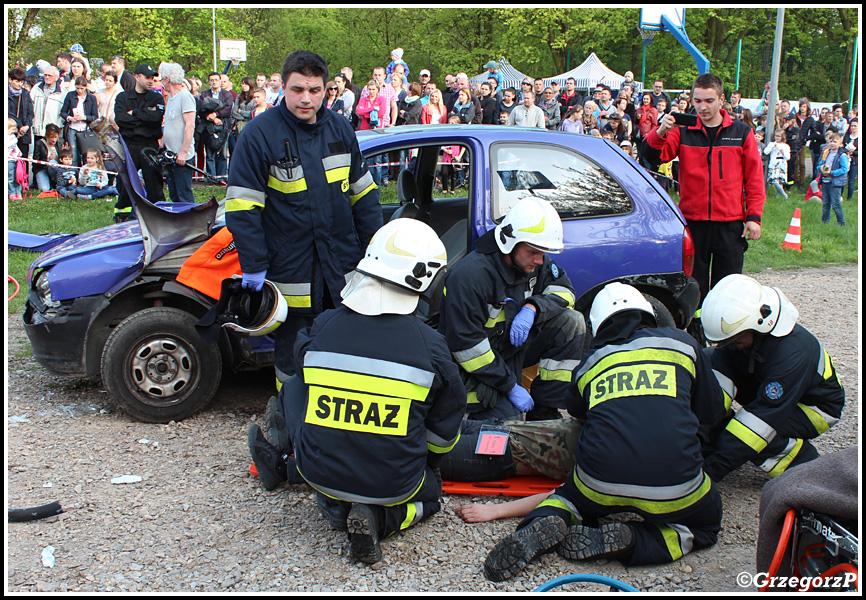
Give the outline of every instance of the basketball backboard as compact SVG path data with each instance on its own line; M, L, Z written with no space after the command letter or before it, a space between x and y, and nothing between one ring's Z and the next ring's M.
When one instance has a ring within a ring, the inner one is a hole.
M660 31L664 29L662 22L662 15L665 15L672 22L674 26L681 30L684 30L685 20L685 8L665 7L661 8L644 8L640 9L640 18L639 29Z
M246 47L246 40L224 39L219 39L219 57L220 61L238 60L244 62L247 60Z

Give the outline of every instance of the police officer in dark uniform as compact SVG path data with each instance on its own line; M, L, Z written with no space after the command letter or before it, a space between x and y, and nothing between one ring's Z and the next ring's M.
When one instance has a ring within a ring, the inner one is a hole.
M724 398L708 361L691 335L675 328L657 328L653 308L636 288L617 282L606 285L595 297L590 314L594 337L591 350L575 374L569 401L569 414L586 421L578 436L573 475L525 517L514 533L500 541L489 554L484 565L485 577L497 582L515 575L537 556L554 550L567 559L617 558L630 566L671 562L695 549L715 545L722 518L721 498L709 476L704 472L700 428L710 428L724 418ZM597 527L596 519L623 512L638 513L644 521L610 522Z
M841 417L845 394L829 355L814 335L797 323L798 311L781 290L763 285L748 276L735 274L723 278L710 292L702 304L701 319L708 341L720 343L718 348L707 349L726 395L727 406L733 398L743 407L724 424L706 461L706 471L716 482L749 460L773 478L790 468L816 458L819 454L809 441L832 427Z
M311 329L300 332L295 350L299 373L284 383L277 408L280 432L269 429L270 443L256 424L251 427L248 443L262 483L268 490L298 474L318 492L319 507L335 529L348 529L352 559L372 564L382 559L379 541L438 512L442 481L437 470L443 456L458 442L467 395L443 337L414 316L420 295L447 261L445 247L430 227L414 219L396 219L383 226L373 239L351 282L342 291L343 305L317 316ZM287 458L293 446L294 458Z
M563 247L562 226L558 213L549 202L534 197L517 202L498 226L478 239L475 250L455 266L446 279L439 325L463 374L467 389L469 418L500 421L528 412L526 420L559 418L558 408L565 408L565 391L582 354L585 325L582 315L574 309L575 293L567 274L547 256L548 252L561 252ZM538 363L539 372L528 393L520 384L522 368Z
M250 122L239 139L231 158L226 199L226 221L237 246L245 288L260 289L265 277L276 283L286 297L289 307L289 317L275 332L275 360L278 385L296 371L291 353L298 330L310 325L316 315L339 304L339 294L373 234L383 223L378 191L361 153L353 130L346 120L325 108L322 103L328 78L327 64L321 56L307 51L296 51L288 56L282 70L285 101Z
M156 73L149 65L143 64L135 68L135 88L119 93L116 98L113 118L126 145L135 168L141 170L148 201L153 203L165 201L163 186L163 177L159 168L152 166L141 155L141 150L147 148L158 149L158 142L162 137L162 126L165 109L164 99L161 94L152 90ZM115 222L127 221L132 215L132 205L127 191L121 178L117 179L119 196L115 206Z

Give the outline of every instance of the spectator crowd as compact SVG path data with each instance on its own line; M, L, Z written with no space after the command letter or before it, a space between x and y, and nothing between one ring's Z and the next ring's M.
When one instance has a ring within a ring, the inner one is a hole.
M418 124L477 124L530 127L603 137L618 145L649 169L661 173L676 189L678 177L678 161L656 165L639 158L638 147L667 113L696 114L688 90L669 96L662 80L654 80L651 89L637 94L632 72L627 72L618 90L600 83L585 96L570 77L563 86L527 77L518 88L505 87L496 62L487 63L487 80L472 86L466 73L446 74L440 85L433 81L429 69L421 69L414 81L400 48L395 49L387 66L374 68L369 79L344 66L326 85L325 108L341 114L359 130ZM130 145L114 112L119 98L126 109L130 93L142 97L147 92L160 92L166 104L173 95L158 72L143 64L130 73L122 56L115 56L107 63L91 64L81 44L74 44L69 51L56 54L56 66L40 59L28 72L16 67L9 71L7 153L10 199L21 199L22 185L31 185L43 192L54 190L71 198L78 196L101 197L118 191L110 184L87 186L83 193L69 180L70 170L78 170L76 181L81 182L88 165L86 155L95 142L86 126L100 117L108 119ZM847 156L847 200L852 197L856 184L859 142L858 108L854 106L845 114L842 104L822 109L819 118L812 117L809 98L802 97L796 110L787 100L776 103L773 139L766 139L768 112L764 97L757 115L741 105L742 93L734 89L722 106L731 116L748 124L755 132L763 158L766 186L785 198L791 186L803 191L819 174L818 169L831 150L828 133L839 135L840 154ZM226 73L210 72L205 81L180 70L178 81L195 102L190 165L198 161L211 177L226 179L231 154L239 134L250 120L283 99L283 82L279 72L243 78L238 92ZM388 168L372 169L377 183L388 185ZM460 158L449 155L443 162L450 177ZM148 132L147 146L162 142L162 131ZM180 195L188 198L186 185L170 196ZM462 183L464 173L457 167L456 176ZM72 161L62 168L67 151ZM811 172L806 173L807 157L811 159ZM164 199L160 188L156 199ZM140 146L143 137L132 141Z

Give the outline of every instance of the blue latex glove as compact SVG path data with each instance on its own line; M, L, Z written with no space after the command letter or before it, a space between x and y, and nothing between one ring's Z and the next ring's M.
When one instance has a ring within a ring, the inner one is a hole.
M515 347L520 347L525 343L536 316L536 311L532 305L524 305L514 319L510 331L510 338L511 344Z
M516 384L508 394L508 397L512 404L522 412L526 412L532 409L534 405L534 401L528 391L519 384Z
M246 273L242 273L242 288L251 289L255 291L259 291L262 289L265 279L266 271L260 271L262 272Z

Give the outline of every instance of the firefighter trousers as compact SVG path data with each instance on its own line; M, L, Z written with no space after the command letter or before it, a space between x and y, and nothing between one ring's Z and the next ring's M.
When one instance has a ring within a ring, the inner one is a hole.
M711 546L716 543L722 517L722 507L721 498L714 484L706 477L710 485L706 493L687 506L680 506L678 501L669 502L672 506L665 508L666 502L648 502L642 507L628 504L629 498L594 494L596 500L591 499L578 488L573 476L558 488L520 523L519 530L535 519L551 515L559 516L569 525L583 525L597 527L599 518L623 512L635 513L643 517L644 521L627 521L635 536L635 543L631 557L622 560L628 566L666 563L675 561L693 550Z

